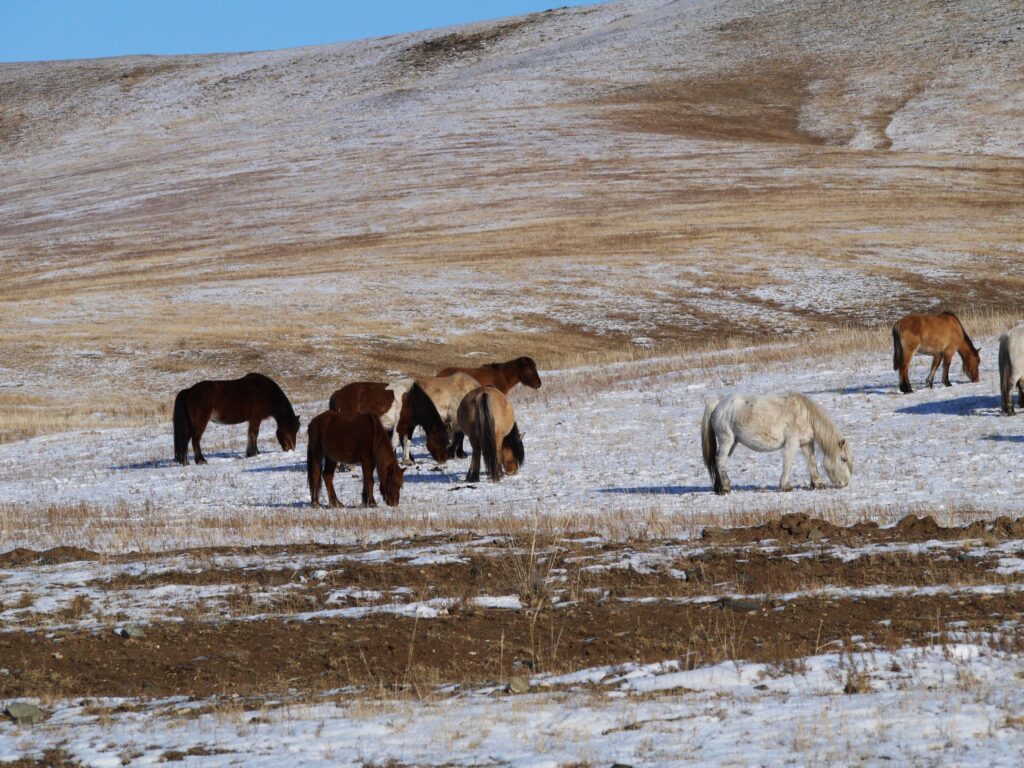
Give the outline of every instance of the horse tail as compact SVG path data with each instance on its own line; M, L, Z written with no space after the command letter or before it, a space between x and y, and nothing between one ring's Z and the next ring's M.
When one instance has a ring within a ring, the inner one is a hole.
M724 485L718 468L717 459L718 446L717 437L711 423L711 418L718 401L707 403L701 422L701 438L703 459L712 481L715 493L723 493Z
M486 391L476 400L476 427L479 431L480 447L481 453L491 480L495 482L499 480L503 473L503 467L499 453L499 449L495 439L495 426L490 404L490 398Z
M904 355L902 342L899 329L899 323L895 323L892 329L893 342L894 346L893 361L893 370L901 370L903 363Z
M184 389L179 392L175 398L173 410L173 425L175 460L182 465L188 465L188 443L192 435L191 423L188 412L188 390Z
M319 417L311 420L308 427L307 454L307 478L311 496L311 500L314 506L318 503L322 478L322 468L323 452L320 437L321 423Z
M1010 352L1010 333L1005 333L1000 336L998 351L998 364L1002 405L1002 412L1010 415L1012 403L1012 391L1014 382L1012 381L1013 369Z

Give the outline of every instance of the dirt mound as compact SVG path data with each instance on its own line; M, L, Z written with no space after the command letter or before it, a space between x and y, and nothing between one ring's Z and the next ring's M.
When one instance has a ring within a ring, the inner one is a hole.
M0 553L0 567L21 567L29 565L46 565L88 560L90 561L100 559L100 555L94 552L80 548L74 547L61 546L42 551L23 548L17 548L4 553Z
M851 544L873 542L917 542L931 540L956 540L990 536L1002 539L1024 537L1024 517L1014 519L1004 516L991 520L978 520L963 526L942 526L931 516L920 517L913 515L904 516L894 527L881 528L875 522L863 522L847 527L841 527L803 513L794 513L758 526L731 529L721 528L705 528L702 534L702 539L715 543L744 544L771 539L787 543L815 542L821 540Z

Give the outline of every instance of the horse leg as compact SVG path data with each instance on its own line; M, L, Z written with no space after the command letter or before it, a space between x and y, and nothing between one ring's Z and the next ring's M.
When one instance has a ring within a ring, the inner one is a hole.
M1024 410L1024 379L1018 379L1017 383L1018 393L1018 405ZM1010 415L1014 415L1013 403L1011 394L1010 401Z
M208 463L202 453L200 445L201 438L209 422L209 416L205 418L195 419L192 437L193 452L195 457L195 463L198 465Z
M402 461L403 465L407 466L415 463L411 455L411 444L412 430L408 433L400 436L403 449Z
M818 471L814 449L814 443L812 442L801 446L808 468L811 480L811 485L812 489L819 489L823 487L822 481Z
M311 504L314 508L320 506L319 500L322 477L322 465L320 460L310 460L308 473L311 498Z
M949 372L954 353L953 351L948 351L943 354L943 384L948 387L952 386L949 376Z
M454 456L461 459L465 458L466 454L464 448L464 433L458 430L454 435L453 442L454 452Z
M726 471L726 459L731 455L735 448L737 443L734 434L730 431L720 435L716 434L716 438L718 442L718 450L715 458L717 471L722 484L720 494L724 495L731 491L731 481Z
M363 507L376 507L377 505L374 497L373 482L373 476L374 466L370 456L366 456L362 460L363 483L362 498Z
M932 361L930 371L926 379L926 384L928 388L933 388L933 382L935 374L939 366L943 359L942 355L934 355Z
M323 463L323 478L327 491L330 507L335 508L341 506L340 502L337 497L334 485L334 477L337 465L335 461L329 457L325 456Z
M793 463L798 447L798 441L794 439L790 438L783 444L783 470L779 488L784 492L792 491L793 487L790 478Z
M902 393L910 393L913 391L909 377L909 367L912 359L917 350L917 346L909 347L904 342L903 347L903 354L899 370L899 388Z
M247 458L258 455L257 442L258 433L261 421L252 419L248 422L248 436L246 454Z

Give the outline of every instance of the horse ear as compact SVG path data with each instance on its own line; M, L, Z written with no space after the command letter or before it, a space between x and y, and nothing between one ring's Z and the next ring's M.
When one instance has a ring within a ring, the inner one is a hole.
M843 438L839 440L838 445L839 448L843 448L845 447L847 442L845 438Z

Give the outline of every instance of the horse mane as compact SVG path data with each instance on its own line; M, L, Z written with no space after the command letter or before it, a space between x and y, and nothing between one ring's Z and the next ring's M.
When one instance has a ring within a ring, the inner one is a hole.
M489 368L493 370L503 370L505 363L493 362L485 365L481 367Z
M799 392L791 392L786 398L800 404L807 411L815 439L830 456L835 456L839 450L839 441L844 439L840 431L822 408L809 398Z
M960 327L967 345L975 355L979 355L979 353L968 334L962 322L958 316L951 311L943 311L940 315L949 316L956 320Z
M251 372L244 378L254 378L263 381L270 391L274 401L274 417L280 423L287 420L287 424L280 424L290 429L293 425L298 430L299 420L289 400L280 386L271 378L263 374Z
M432 399L426 393L418 382L414 382L406 395L413 407L414 417L418 419L426 432L430 432L438 429L447 430Z

